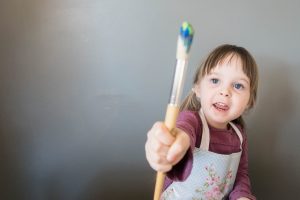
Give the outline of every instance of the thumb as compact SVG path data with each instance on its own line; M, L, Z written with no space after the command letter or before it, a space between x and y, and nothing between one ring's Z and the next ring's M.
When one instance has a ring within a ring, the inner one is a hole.
M188 135L184 132L182 131L178 131L174 142L171 146L168 152L167 156L167 160L173 164L174 165L178 163L183 157L190 146L190 139Z

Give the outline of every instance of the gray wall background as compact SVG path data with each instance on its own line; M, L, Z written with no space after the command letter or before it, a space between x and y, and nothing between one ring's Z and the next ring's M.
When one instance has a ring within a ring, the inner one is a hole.
M185 95L191 86L191 79L197 66L210 50L220 44L231 43L246 47L255 57L260 67L260 80L259 97L256 108L246 117L248 125L250 174L254 192L259 199L296 199L300 194L299 120L300 110L299 102L300 92L299 86L300 4L297 0L275 1L214 1L209 0L197 1L185 1L167 0L163 1L113 0L1 0L0 5L0 156L0 199L11 200L78 200L113 199L152 199L155 173L147 164L144 154L144 146L147 131L155 121L164 119L164 114L169 95L175 62L176 41L179 27L184 20L191 22L196 32L191 52L189 69L185 89Z

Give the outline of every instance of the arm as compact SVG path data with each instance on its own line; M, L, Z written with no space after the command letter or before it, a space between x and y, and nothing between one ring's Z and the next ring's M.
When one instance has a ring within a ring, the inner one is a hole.
M172 170L167 173L167 177L173 181L182 181L186 179L189 175L191 171L193 163L193 152L194 148L199 141L199 130L200 124L199 126L200 121L198 113L186 111L185 112L181 112L178 118L177 123L176 125L178 129L183 131L183 132L189 136L190 144L189 148L183 158L174 166L173 166Z
M235 182L234 187L229 197L230 200L256 200L256 199L251 193L251 186L249 177L248 172L248 145L247 138L245 134L243 134L244 139L242 147L243 148L241 157Z

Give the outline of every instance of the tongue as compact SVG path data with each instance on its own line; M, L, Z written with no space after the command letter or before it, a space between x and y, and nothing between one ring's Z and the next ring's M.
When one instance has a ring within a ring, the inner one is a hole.
M229 108L230 107L225 104L221 103L215 103L214 106L218 109L224 110L228 110Z

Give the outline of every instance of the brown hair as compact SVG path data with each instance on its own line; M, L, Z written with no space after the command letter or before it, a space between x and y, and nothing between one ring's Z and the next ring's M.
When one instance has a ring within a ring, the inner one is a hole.
M244 72L250 80L250 90L249 109L253 107L256 101L257 96L258 82L258 71L256 62L252 56L245 48L233 45L225 44L216 48L211 52L203 63L197 69L195 74L193 83L196 84L206 75L213 69L221 62L230 55L230 59L235 56L237 56L241 59L242 63L243 70ZM180 107L180 111L186 110L197 111L201 108L200 102L198 100L195 93L192 90L184 100ZM241 115L240 117L232 121L244 127L244 122Z

